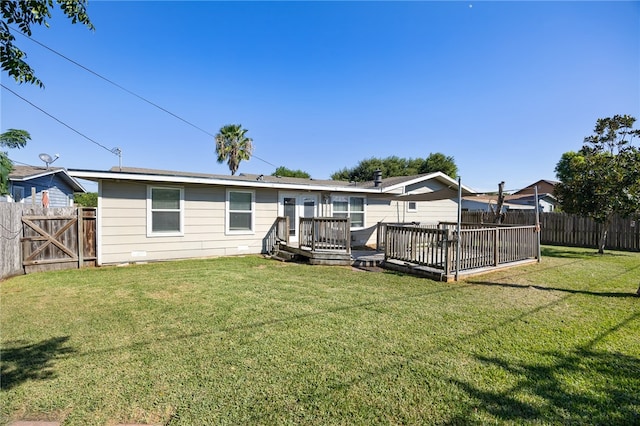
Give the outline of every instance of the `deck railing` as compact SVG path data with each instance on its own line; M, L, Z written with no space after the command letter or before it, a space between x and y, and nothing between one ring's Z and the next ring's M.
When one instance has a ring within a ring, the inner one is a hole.
M423 266L427 266L446 270L448 262L450 244L447 243L452 239L452 232L444 229L438 229L434 227L427 227L404 225L398 225L386 224L385 251L385 259L392 259Z
M387 226L410 226L431 229L438 229L440 225L421 225L420 222L378 222L376 232L376 251L384 251L386 244L386 230Z
M462 229L460 233L460 270L474 269L495 266L533 258L537 257L537 241L535 233L535 226L515 226L513 227L486 227L478 229Z
M465 224L460 231L460 256L459 271L465 271L501 265L536 258L538 253L537 249L536 226L486 226L473 228ZM456 241L457 234L454 227L449 223L441 223L438 229L430 229L417 226L386 224L385 241L385 260L395 260L415 265L436 268L446 275L452 274L456 268Z
M272 253L276 245L280 242L289 243L289 217L277 217L274 223L267 233L263 241L263 252L268 253Z
M343 251L350 254L350 218L318 217L313 218L300 218L299 225L299 242L300 248L305 248L314 251L322 250Z

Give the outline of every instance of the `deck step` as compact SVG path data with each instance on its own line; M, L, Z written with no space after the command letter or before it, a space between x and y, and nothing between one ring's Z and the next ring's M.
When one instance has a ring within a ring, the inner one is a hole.
M296 254L282 250L278 250L271 258L282 262L290 262L295 260L296 258Z
M353 267L360 268L367 268L380 267L381 265L384 261L384 259L354 259L352 265Z

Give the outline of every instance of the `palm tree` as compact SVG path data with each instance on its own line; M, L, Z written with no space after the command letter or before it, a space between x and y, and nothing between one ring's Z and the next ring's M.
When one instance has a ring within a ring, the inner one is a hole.
M253 150L252 139L245 136L247 129L242 129L242 125L235 124L223 126L215 137L216 144L217 162L221 163L226 160L232 175L235 175L241 161L250 159Z

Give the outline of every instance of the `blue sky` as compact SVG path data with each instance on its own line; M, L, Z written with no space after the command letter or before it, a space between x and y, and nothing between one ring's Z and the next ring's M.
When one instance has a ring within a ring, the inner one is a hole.
M255 158L241 164L238 172L271 174L278 165L304 170L319 180L369 157L425 157L436 151L454 157L464 184L480 191L496 190L498 182L505 181L507 189L517 189L541 179L555 179L554 167L564 152L581 148L583 138L591 134L597 118L627 113L640 119L640 2L456 2L165 2L90 1L88 11L97 31L71 24L57 13L47 28L35 28L33 38L214 135L224 124L241 123L255 143ZM66 61L18 34L16 41L47 88L16 84L4 72L1 78L4 85L105 147L121 147L124 166L229 174L228 165L216 163L213 138ZM11 128L27 129L33 137L26 149L10 151L10 157L20 163L41 164L38 153L61 154L55 165L70 168L105 170L118 164L118 158L43 114L3 88L1 92L1 131Z

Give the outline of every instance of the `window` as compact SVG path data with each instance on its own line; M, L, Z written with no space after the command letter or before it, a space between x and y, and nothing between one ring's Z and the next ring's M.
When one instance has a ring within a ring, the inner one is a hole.
M254 233L254 212L255 208L254 195L254 191L245 191L227 190L227 233L236 233L241 234Z
M351 228L363 228L365 225L365 197L334 196L332 199L332 203L333 217L351 217Z
M12 191L12 197L14 202L17 203L23 203L24 197L24 187L13 186Z
M415 201L408 201L407 204L407 212L417 212L417 202Z
M148 187L148 196L147 203L148 209L147 222L148 236L179 235L183 234L183 188L161 187Z

